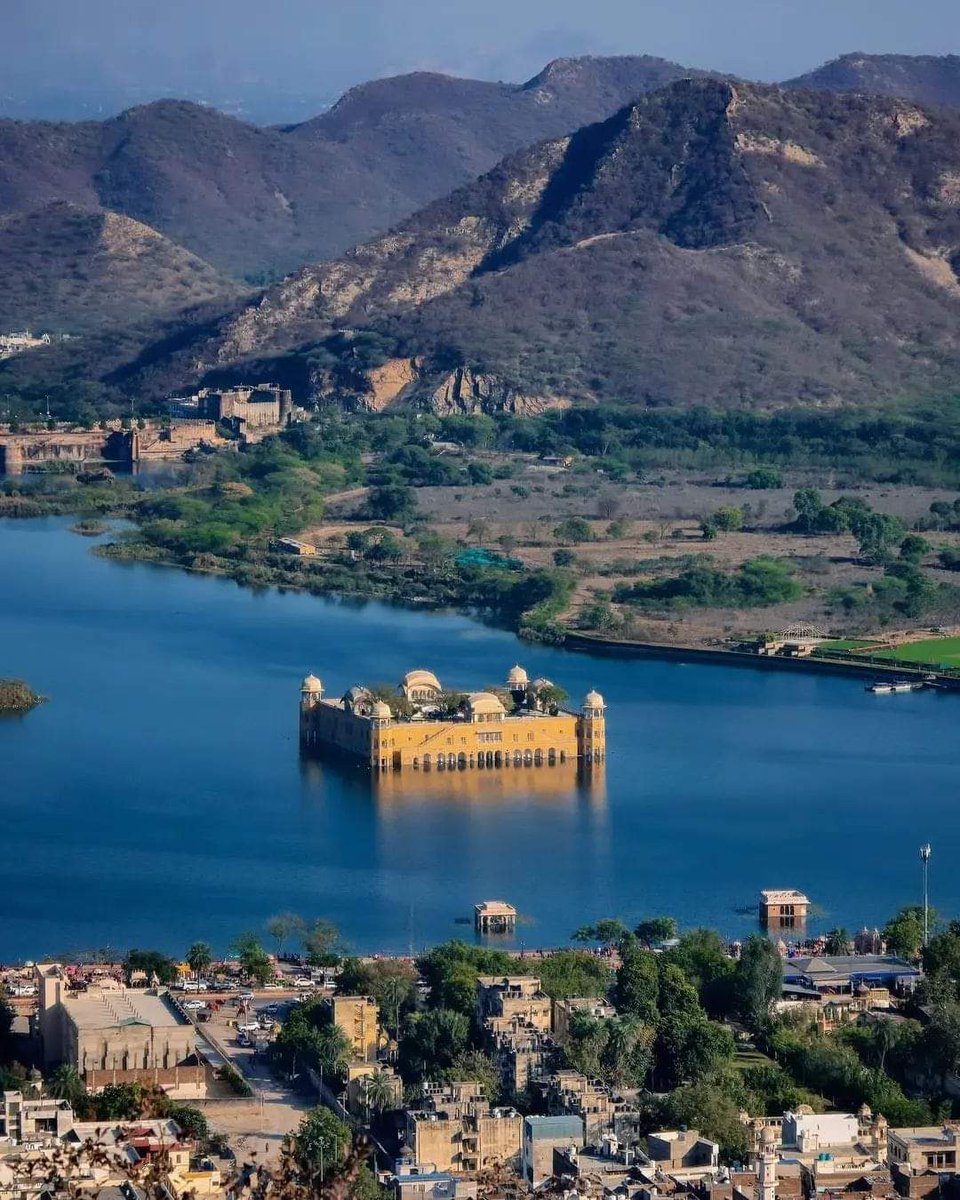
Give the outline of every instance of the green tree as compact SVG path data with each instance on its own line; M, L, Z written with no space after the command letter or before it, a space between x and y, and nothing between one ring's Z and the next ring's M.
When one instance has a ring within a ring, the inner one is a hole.
M783 964L777 949L769 938L756 933L748 938L743 946L735 975L735 986L739 1012L742 1018L749 1027L756 1030L764 1028L769 1020L774 1002L781 997L783 985Z
M678 934L678 925L673 917L661 917L646 918L638 924L634 931L636 937L648 948L676 938Z
M746 476L744 482L746 487L755 490L775 489L783 487L784 483L782 474L778 469L770 467L759 467L749 472Z
M590 1077L599 1077L602 1067L602 1057L606 1047L608 1033L606 1021L584 1011L574 1011L570 1017L564 1048L566 1058L572 1068Z
M416 1005L416 972L410 964L398 960L386 959L364 962L356 958L346 958L341 965L336 983L338 993L345 995L372 995L376 1000L381 1010L381 1022L391 1035L397 1039L404 1018Z
M112 1121L133 1120L140 1116L143 1103L143 1090L136 1084L124 1083L122 1084L108 1084L92 1098L95 1119L103 1121Z
M853 530L858 541L859 554L869 562L878 563L884 562L889 558L892 545L903 535L903 523L897 518L883 513L872 513Z
M185 957L186 961L194 973L198 980L202 973L211 965L213 958L211 947L205 942L195 942L189 948Z
M287 943L291 938L299 936L305 927L305 923L302 917L295 913L285 912L270 917L265 924L266 933L276 941L278 957L282 953Z
M61 1064L47 1082L47 1089L50 1095L58 1099L66 1100L78 1114L84 1112L87 1106L88 1095L85 1083L76 1068L68 1064Z
M309 1111L303 1118L293 1138L294 1152L298 1164L302 1170L309 1173L315 1181L322 1182L333 1178L338 1174L351 1142L350 1128L325 1107L318 1107Z
M204 1113L198 1108L185 1104L173 1104L165 1108L163 1114L166 1118L174 1120L184 1134L202 1145L208 1140L210 1134L208 1122Z
M334 966L339 962L343 954L343 947L338 928L331 922L321 917L306 925L301 937L311 965L320 966Z
M819 517L824 508L823 502L819 492L815 488L806 487L795 491L793 498L793 507L796 514L796 525L802 532L809 533L815 531Z
M926 976L940 976L949 980L952 990L952 999L960 999L960 921L949 921L946 928L930 937L922 953L923 968Z
M275 976L275 967L254 933L248 932L240 936L232 946L237 954L242 972L246 976L261 984L268 982Z
M368 516L375 520L401 522L411 519L417 512L417 501L413 489L405 485L396 485L391 484L372 488L367 496L366 509Z
M625 939L621 945L621 964L617 971L612 995L614 1004L620 1013L634 1016L646 1024L655 1025L657 1021L660 984L657 956L648 950L641 948L634 939Z
M826 953L830 955L849 955L852 951L852 940L846 928L839 927L829 931L826 935L825 942Z
M909 906L901 909L884 927L882 935L890 953L908 959L914 959L919 956L923 940L923 909L916 906ZM936 918L934 914L929 920L932 926Z
M567 518L554 528L553 535L559 541L577 544L594 540L593 530L588 522L580 517L573 516Z
M916 565L931 551L932 546L926 539L916 534L908 534L900 543L899 553L900 558Z
M362 1086L362 1095L364 1105L368 1112L381 1113L396 1106L397 1100L393 1078L384 1071L379 1069L363 1079Z
M744 1161L748 1156L747 1130L740 1118L740 1105L716 1082L702 1082L680 1087L662 1101L658 1115L658 1124L674 1128L681 1126L698 1129L703 1135L719 1143L725 1161Z
M733 977L737 966L727 951L725 943L713 930L699 929L685 934L679 940L679 944L666 952L666 959L676 964L696 988L702 1005L711 1016L720 1017L729 1015L734 1006Z
M451 1008L463 1013L469 1020L474 1013L477 990L477 979L480 974L510 975L516 972L516 961L504 951L473 945L455 939L437 946L417 960L418 971L430 987L429 1004L436 1008Z
M553 999L563 999L575 996L605 996L612 982L612 971L595 955L585 951L561 950L542 958L536 966L544 992Z
M428 1078L436 1078L436 1074L451 1066L468 1048L470 1023L463 1013L445 1009L435 1009L424 1013L414 1014L409 1017L398 1047L398 1065L405 1082L418 1082Z
M173 959L157 950L150 950L130 949L124 961L124 970L129 981L135 971L143 971L149 980L154 974L162 984L169 984L175 982L177 978L177 965Z
M571 936L572 940L583 942L595 942L606 948L618 944L629 932L627 926L620 920L616 918L605 918L591 925L580 926Z
M722 506L715 511L709 519L716 529L726 532L735 532L743 528L745 514L742 508L734 506Z
M604 1082L616 1089L626 1086L641 1087L645 1084L653 1062L653 1030L634 1017L624 1016L606 1020L606 1039L600 1054L600 1072Z

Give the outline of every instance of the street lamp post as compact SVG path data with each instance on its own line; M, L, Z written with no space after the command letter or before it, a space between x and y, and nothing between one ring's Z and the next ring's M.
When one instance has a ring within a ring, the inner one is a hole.
M932 850L930 843L925 843L920 848L919 852L922 865L923 895L923 946L927 947L928 937L928 865Z

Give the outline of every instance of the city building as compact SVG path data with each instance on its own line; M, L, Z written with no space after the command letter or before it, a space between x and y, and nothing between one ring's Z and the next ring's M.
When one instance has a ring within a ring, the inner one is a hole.
M504 1094L513 1095L522 1093L529 1084L555 1070L559 1064L560 1050L550 1034L517 1018L502 1018L487 1018L483 1026L487 1048L494 1061Z
M353 1058L359 1062L372 1063L376 1062L379 1039L379 1009L374 998L369 996L334 996L325 998L323 1002L329 1014L332 1023L340 1027L350 1043Z
M499 695L492 691L473 691L448 708L438 679L423 669L409 672L397 688L403 703L392 706L361 686L352 687L339 699L325 698L322 681L312 673L303 680L300 693L299 727L302 750L339 753L360 760L378 771L494 769L528 766L552 766L569 762L601 763L605 756L605 703L599 692L588 692L577 713L563 710L553 701L550 681L538 681L540 689L508 685Z
M552 1017L551 999L542 991L540 978L529 974L509 977L491 976L479 976L477 983L477 1022L482 1026L487 1018L506 1018L519 1021L548 1033L551 1029Z
M783 1147L795 1149L801 1153L818 1153L829 1148L852 1147L858 1143L860 1135L860 1123L856 1115L837 1113L815 1113L808 1105L800 1105L796 1111L788 1111L783 1114L781 1130L781 1140Z
M74 989L60 965L47 963L35 967L39 1001L38 1024L44 1061L49 1068L61 1064L74 1066L91 1092L111 1083L135 1082L152 1083L187 1099L204 1095L212 1074L198 1052L196 1028L180 1013L165 992L117 987L90 987L83 991Z
M237 434L246 435L275 430L287 425L293 418L295 413L291 392L275 384L243 385L226 389L203 388L191 397L173 399L167 402L167 409L171 416L183 419L206 420L228 426Z
M698 1130L682 1128L678 1130L660 1131L648 1135L648 1157L665 1171L671 1171L707 1168L716 1168L719 1163L719 1145L701 1136Z
M505 1165L518 1169L520 1160L522 1117L511 1107L491 1108L484 1096L481 1085L474 1080L446 1085L427 1084L422 1108L405 1112L405 1143L418 1164L429 1164L434 1171L458 1174L475 1172L494 1165Z
M915 965L892 955L864 954L860 955L821 956L789 958L783 962L785 987L802 987L823 998L833 995L852 994L863 989L885 989L889 992L902 993L911 991L919 979L921 972ZM877 1000L884 1000L881 993Z
M759 913L760 922L765 928L782 930L802 927L806 921L810 903L806 895L795 889L765 889L760 892Z
M537 1081L536 1086L541 1096L547 1115L575 1115L583 1119L587 1143L599 1143L604 1135L612 1129L615 1115L621 1107L614 1098L609 1088L597 1080L593 1080L575 1070L563 1069Z
M61 1138L74 1124L74 1114L71 1106L67 1101L50 1097L31 1099L16 1091L4 1091L2 1095L2 1106L0 1110L0 1139L16 1144L27 1141Z
M960 1148L960 1128L953 1125L895 1128L888 1129L888 1163L892 1166L906 1167L915 1172L934 1171L956 1173Z
M554 1151L566 1152L579 1150L584 1144L584 1126L581 1118L573 1115L558 1116L528 1116L523 1118L522 1163L522 1175L528 1184L537 1188L554 1174Z

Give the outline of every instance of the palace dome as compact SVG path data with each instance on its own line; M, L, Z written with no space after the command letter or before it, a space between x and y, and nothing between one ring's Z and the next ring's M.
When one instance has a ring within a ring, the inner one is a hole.
M388 704L381 700L377 700L373 705L371 712L373 718L390 720L392 717L392 712Z
M322 692L323 688L322 682L316 675L310 674L302 680L301 691L313 694Z
M412 691L425 689L439 693L442 692L442 687L436 675L427 669L415 669L405 673L399 689L409 696Z
M471 717L482 716L497 716L502 717L505 713L505 708L497 696L488 692L476 692L469 695L467 699L467 706Z
M583 708L604 708L605 704L603 696L595 690L590 690L583 699Z
M519 665L515 665L509 672L507 678L507 684L511 687L525 687L528 683L529 679L526 671Z

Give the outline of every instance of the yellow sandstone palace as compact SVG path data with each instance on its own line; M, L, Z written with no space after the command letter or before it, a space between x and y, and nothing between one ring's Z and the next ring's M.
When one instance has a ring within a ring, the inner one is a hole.
M509 671L505 688L464 694L445 692L435 674L424 669L409 671L396 690L392 705L365 687L353 687L340 699L325 699L322 682L313 674L303 679L300 696L300 742L302 749L338 751L361 760L377 771L479 769L556 765L570 762L601 763L605 756L605 705L602 695L590 690L577 713L560 708L561 692L547 679L530 680L520 665Z

